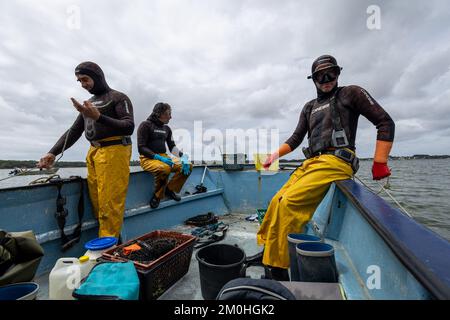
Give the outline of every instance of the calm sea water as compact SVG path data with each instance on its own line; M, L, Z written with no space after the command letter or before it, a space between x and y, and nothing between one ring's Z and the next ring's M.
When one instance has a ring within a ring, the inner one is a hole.
M413 217L417 221L425 225L437 233L449 240L450 240L450 159L441 159L437 160L394 160L389 163L392 170L393 174L390 180L391 187L390 192L398 201ZM357 176L366 183L369 187L378 192L380 188L379 184L371 179L371 161L362 161ZM38 176L19 176L4 181L0 181L0 188L6 188L27 185L32 181L40 177ZM76 175L86 177L86 168L62 168L57 173L62 177L68 177L72 175ZM10 170L0 170L0 179L7 177ZM394 202L382 191L380 195L395 206ZM140 171L141 167L131 167L131 172Z
M390 161L389 165L392 171L392 175L389 180L391 188L390 192L397 200L412 216L417 221L425 225L437 233L449 240L450 240L450 159L437 159L435 160L396 160ZM372 161L362 161L357 176L373 189L378 192L380 188L379 184L372 180L371 171ZM380 195L395 206L394 202L382 191Z

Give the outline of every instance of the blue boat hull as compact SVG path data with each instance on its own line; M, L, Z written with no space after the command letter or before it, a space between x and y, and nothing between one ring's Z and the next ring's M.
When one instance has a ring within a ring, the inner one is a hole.
M353 181L344 181L333 184L308 225L307 233L319 235L335 247L335 253L340 279L348 299L430 299L436 297L448 299L448 270L442 269L443 265L449 265L449 243L418 224L398 211L389 206L386 202ZM429 242L417 245L415 239L425 240L428 236L436 240L434 249L428 246ZM430 272L435 268L441 268L440 277L435 279ZM443 259L439 259L445 251L448 255ZM425 250L427 256L422 256ZM434 250L444 250L439 253Z
M351 180L333 184L318 208L307 228L307 233L318 234L335 247L340 281L349 299L428 299L433 298L450 299L450 243L404 215L379 197ZM220 168L209 168L204 183L209 191L201 194L193 194L203 172L203 167L195 167L182 192L182 202L163 201L158 209L149 209L148 202L153 191L153 178L146 172L131 173L122 237L125 241L154 230L170 228L193 216L211 211L218 215L229 213L254 213L256 209L267 207L272 197L288 178L291 171L286 170L274 175L262 175L253 170L225 171ZM61 252L60 232L55 218L57 189L54 185L41 185L0 190L0 228L9 231L33 230L45 251L45 255L39 267L38 274L49 272L58 258L80 256L85 252L83 244L97 236L97 222L93 215L86 188L84 188L84 208L83 229L81 241L66 252ZM71 234L77 223L77 209L80 192L80 182L67 182L62 189L62 194L67 200L66 207L69 211L66 231Z

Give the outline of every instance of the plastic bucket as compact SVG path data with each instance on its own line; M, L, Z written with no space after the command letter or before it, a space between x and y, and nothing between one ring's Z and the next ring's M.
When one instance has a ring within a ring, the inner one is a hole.
M86 251L84 255L88 256L90 260L95 261L102 256L103 252L104 252L113 247L117 244L118 239L114 237L99 237L101 238L96 238L92 240L91 240L85 244L85 249L89 250L87 251Z
M338 282L338 274L334 254L334 248L329 244L318 242L304 242L296 245L297 258L299 271L299 281L306 282L323 282L334 283Z
M236 246L225 244L213 244L200 249L196 252L196 258L199 264L200 282L202 295L205 300L214 300L224 285L234 279L241 277L246 257L245 253L243 250Z
M288 234L287 238L288 242L288 246L290 262L290 277L291 281L300 281L298 264L297 260L296 245L300 243L307 242L320 242L321 238L313 235L293 233L292 234Z
M39 289L39 284L32 282L26 282L22 283L17 283L4 286L0 287L0 301L11 300L35 300Z

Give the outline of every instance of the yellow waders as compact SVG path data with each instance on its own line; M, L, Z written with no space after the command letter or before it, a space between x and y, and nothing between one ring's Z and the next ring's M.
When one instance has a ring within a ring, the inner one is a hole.
M274 267L285 268L289 268L289 260L287 234L292 233L299 233L310 219L333 181L350 179L353 175L353 171L350 165L346 162L332 155L325 154L306 160L300 167L295 170L287 182L272 199L259 230L257 234L257 241L259 245L265 245L264 249L263 264Z
M153 174L155 182L155 196L159 199L163 199L165 194L165 187L172 191L176 193L180 192L182 187L188 178L190 174L186 176L181 172L182 166L179 161L175 162L172 167L158 160L150 159L146 157L141 155L140 158L140 163L143 170L147 171ZM168 178L171 172L175 173L168 184ZM164 153L159 154L164 157L168 157L168 155ZM192 163L190 166L191 170L189 171L192 172Z
M128 186L130 169L129 168L132 149L131 145L126 146L122 145L115 145L104 147L90 147L86 158L88 173L87 179L90 198L92 203L94 214L98 219L99 223L99 237L107 237L105 236L119 237L122 226L125 207L125 203ZM120 137L111 137L100 141L116 140L121 138Z

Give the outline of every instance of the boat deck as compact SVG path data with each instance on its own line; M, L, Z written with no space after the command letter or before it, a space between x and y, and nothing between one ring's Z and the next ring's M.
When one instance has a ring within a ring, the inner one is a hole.
M256 235L259 225L257 221L248 221L244 219L249 215L233 213L222 216L219 216L219 221L229 225L225 238L221 241L216 243L223 243L237 245L249 256L254 255L263 249L256 244ZM188 273L178 281L162 295L158 298L162 300L202 300L198 262L195 257L196 250L194 248ZM48 282L49 272L35 279L40 286L40 290L37 299L40 300L49 300ZM247 276L254 278L260 278L264 273L263 267L253 266L247 269ZM177 225L169 230L187 234L191 234L195 227L184 225Z
M259 225L257 221L245 221L246 215L240 214L228 214L230 215L221 216L219 221L229 225L226 237L221 241L216 243L223 243L237 245L249 256L253 255L261 251L263 247L258 247L256 243L256 232L258 231ZM194 250L191 261L188 273L160 297L161 300L202 300L200 285L200 279L198 262L195 256L196 250ZM255 266L247 269L247 276L254 278L260 278L264 273L264 268ZM175 231L190 234L193 228L183 225L173 228Z

